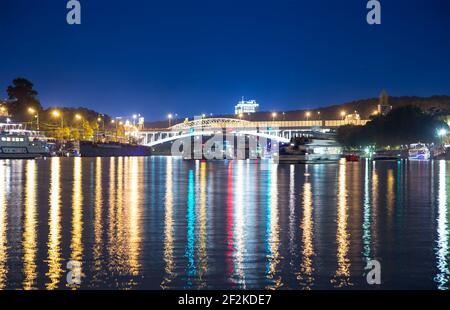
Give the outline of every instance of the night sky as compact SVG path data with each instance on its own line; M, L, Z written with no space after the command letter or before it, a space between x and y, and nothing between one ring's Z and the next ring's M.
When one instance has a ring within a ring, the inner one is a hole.
M142 113L148 120L163 119L170 112L183 116L233 113L233 106L242 96L257 100L264 111L309 108L377 96L383 88L391 95L419 95L450 94L450 0L382 0L382 26L369 26L366 22L366 0L270 0L130 0L118 1L82 0L82 26L71 26L66 23L66 0L0 0L0 98L6 98L6 88L14 77L23 76L34 82L43 106L84 106L115 116Z

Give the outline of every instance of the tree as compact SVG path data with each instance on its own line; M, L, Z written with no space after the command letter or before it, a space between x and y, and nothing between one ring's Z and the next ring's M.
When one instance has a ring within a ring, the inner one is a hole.
M76 140L80 140L80 133L78 129L76 128L71 128L71 134L70 132L71 138L71 139Z
M448 129L448 125L438 118L432 115L425 113L420 109L414 106L405 106L393 110L385 116L378 116L364 126L345 126L338 129L338 141L345 146L354 147L367 146L365 145L391 146L406 145L419 142L426 143L439 142L440 139L437 134L438 129Z
M94 133L94 129L91 127L90 123L86 121L87 122L83 122L83 138L87 140L92 140L93 138Z
M71 137L71 129L68 127L64 127L62 128L57 128L54 133L56 139L61 140L70 139Z
M42 106L37 98L38 92L33 89L33 83L28 80L24 78L17 78L13 80L12 85L8 86L7 90L8 98L11 100L8 104L8 109L13 118L18 121L28 121L33 117L29 114L28 109L31 108L38 112L42 111Z

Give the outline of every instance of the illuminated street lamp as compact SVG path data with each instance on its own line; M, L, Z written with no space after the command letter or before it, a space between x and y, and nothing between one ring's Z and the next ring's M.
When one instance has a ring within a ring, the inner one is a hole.
M115 125L115 140L117 143L118 139L118 123L120 122L115 121L117 120L111 119L111 124Z
M274 121L277 116L277 114L278 113L274 112L272 114L272 121Z
M102 122L102 130L104 134L105 132L105 123L104 118L99 116L97 119L98 122Z
M132 116L133 122L133 126L136 126L136 121L138 117L138 115L137 114L133 114Z
M76 114L75 117L76 120L81 120L82 118L83 117L79 114Z
M442 128L438 130L438 135L441 139L441 143L445 142L444 141L444 139L448 134L448 130L444 128Z
M53 110L52 112L52 116L56 118L60 118L61 122L61 130L63 127L63 117L62 113L57 110Z
M447 129L443 128L439 130L438 131L438 135L442 137L447 135L448 133Z
M344 112L343 110L340 114L343 120L345 118L346 114L345 110Z
M36 117L36 128L39 132L39 114L34 108L30 107L29 109L28 107L28 112L34 116L35 119ZM2 111L3 113L3 110Z
M171 127L171 121L173 117L173 115L172 114L168 114L168 117L169 127Z
M239 115L240 120L241 119L243 118L243 114L241 112Z
M306 114L305 114L308 121L309 121L309 118L311 114L310 112L306 112Z

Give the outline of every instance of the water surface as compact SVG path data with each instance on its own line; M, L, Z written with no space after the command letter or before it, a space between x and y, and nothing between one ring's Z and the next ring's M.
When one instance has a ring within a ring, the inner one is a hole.
M373 289L449 289L449 214L450 162L442 161L416 162L368 162L319 165L277 165L267 161L187 161L166 157L126 158L55 158L44 160L0 160L0 289L91 289L95 288L118 289ZM381 286L367 285L364 267L368 261L376 259L381 263ZM81 284L67 283L67 275L76 262L81 264Z

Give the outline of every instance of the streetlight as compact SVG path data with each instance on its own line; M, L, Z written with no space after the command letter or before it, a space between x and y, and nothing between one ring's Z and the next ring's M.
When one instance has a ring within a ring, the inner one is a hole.
M320 111L317 111L318 118L320 119L321 113Z
M172 114L168 114L169 127L171 127L171 121L173 117L173 115Z
M276 111L275 113L274 111L272 114L272 121L274 121L277 115Z
M309 118L311 114L310 112L306 112L306 115L305 113L307 120L308 122L309 120Z
M97 119L98 122L102 122L102 129L104 135L105 133L105 123L104 118L99 116Z
M38 132L39 130L39 114L34 108L30 107L29 109L28 107L28 112L33 115L34 115L34 118L36 118L36 128ZM3 110L3 107L2 108Z
M344 111L343 111L339 114L341 114L343 121L346 115L346 112Z
M444 128L442 128L438 130L438 135L441 139L441 143L443 143L444 139L444 137L446 137L448 133L448 130Z
M240 120L241 119L243 118L243 114L241 112L239 115Z
M52 112L52 116L56 118L60 118L61 120L61 130L63 127L63 117L62 113L57 110L53 110Z

